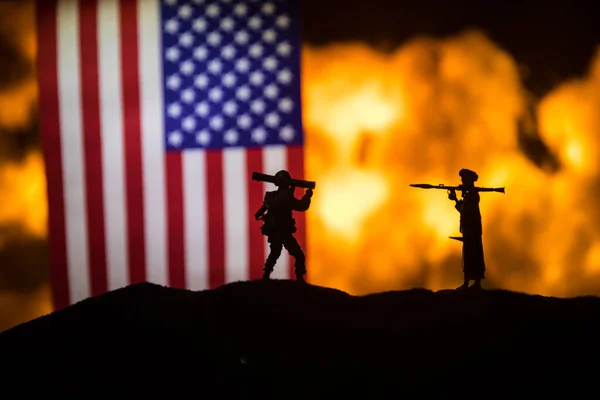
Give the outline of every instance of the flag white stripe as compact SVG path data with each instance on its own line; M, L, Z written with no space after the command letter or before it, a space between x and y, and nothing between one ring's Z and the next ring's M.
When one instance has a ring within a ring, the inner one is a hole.
M126 213L124 171L123 127L123 112L121 82L119 11L118 0L105 0L98 3L98 49L100 106L103 182L103 201L105 220L108 289L112 290L129 285L126 229Z
M209 275L208 254L207 217L209 211L207 207L206 174L205 151L187 151L182 154L183 194L184 199L185 239L185 266L187 290L202 290L209 289L208 280Z
M287 165L286 148L283 146L268 146L263 149L263 167L266 174L273 175L280 170L287 169ZM282 254L279 258L271 276L274 279L289 279L289 259L287 251L283 249ZM271 183L264 182L264 191L271 191L277 188ZM265 248L265 257L269 255L270 249L266 237L264 238Z
M225 282L231 282L243 280L247 280L249 275L248 267L249 261L248 254L248 235L247 226L248 222L247 211L248 196L247 187L249 177L246 166L246 150L242 148L223 149L222 167L223 171L223 194L225 231Z
M167 285L166 228L166 203L165 180L164 144L163 98L162 79L160 25L160 1L138 1L138 7L139 69L140 89L142 141L142 149L145 225L146 263L147 281L163 285Z
M64 187L66 243L68 269L68 273L71 303L75 303L90 296L90 287L88 259L87 220L85 194L83 138L81 96L80 68L78 3L72 0L62 0L58 2L57 40L59 102L60 113L62 164Z

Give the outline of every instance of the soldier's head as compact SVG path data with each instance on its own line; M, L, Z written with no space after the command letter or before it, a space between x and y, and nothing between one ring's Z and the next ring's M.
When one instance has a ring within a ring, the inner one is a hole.
M461 178L463 186L468 187L473 187L475 182L478 180L478 174L475 172L471 170L467 169L462 169L459 171L459 175Z
M280 170L274 175L277 179L277 183L275 183L276 186L281 189L289 188L290 184L291 176L289 172L285 170Z

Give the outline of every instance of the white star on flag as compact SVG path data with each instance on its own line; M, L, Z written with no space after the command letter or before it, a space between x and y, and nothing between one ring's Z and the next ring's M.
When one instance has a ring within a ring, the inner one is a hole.
M197 143L201 145L201 146L205 146L209 144L210 142L211 137L210 133L206 130L203 130L196 135L196 139Z

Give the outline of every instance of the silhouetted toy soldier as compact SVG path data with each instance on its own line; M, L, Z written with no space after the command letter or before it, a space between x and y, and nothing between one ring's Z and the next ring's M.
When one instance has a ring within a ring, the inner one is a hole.
M288 171L282 170L275 174L276 178L281 179L276 184L279 188L275 191L270 191L265 193L263 205L254 215L257 220L261 219L265 222L261 227L262 234L267 236L270 247L270 252L265 262L263 278L268 280L284 247L295 260L294 268L297 281L304 282L304 276L306 272L304 252L296 239L293 235L296 231L296 223L293 217L293 211L305 211L309 208L313 191L308 188L303 197L297 200L294 195L294 188L287 182L292 178Z
M478 176L476 172L466 169L461 169L459 172L462 182L463 189L462 200L458 200L454 190L450 191L448 198L456 202L455 207L460 213L460 231L463 236L463 261L464 283L457 289L463 289L468 288L470 280L474 280L475 282L472 288L481 289L481 280L484 279L485 270L485 266L482 241L482 227L481 216L479 206L480 198L479 193L475 190L468 190L474 187L474 183L478 180Z

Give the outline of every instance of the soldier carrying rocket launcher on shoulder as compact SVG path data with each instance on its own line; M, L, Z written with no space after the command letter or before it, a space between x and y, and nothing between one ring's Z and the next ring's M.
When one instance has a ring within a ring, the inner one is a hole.
M420 184L410 184L411 187L426 189L444 189L448 191L448 198L455 202L455 209L460 212L460 231L463 237L450 237L453 239L463 242L463 250L462 248L464 283L456 289L467 289L471 280L474 280L473 289L481 289L481 281L485 275L485 265L482 241L482 228L481 215L479 207L480 197L478 192L494 192L505 193L504 188L487 188L473 186L478 179L478 174L472 170L466 169L460 169L459 174L463 185L455 186ZM462 199L458 200L456 193L457 190L462 192Z
M273 176L255 172L251 175L253 180L274 183L278 190L265 192L263 204L254 216L256 220L262 220L261 233L267 237L270 248L270 252L265 262L263 279L268 280L284 247L295 260L294 268L297 281L304 282L304 276L306 272L305 255L299 243L293 235L296 231L296 224L293 215L293 211L303 212L309 208L313 191L316 186L315 182L293 179L288 171L282 169ZM294 195L295 186L307 189L302 198L298 200Z

